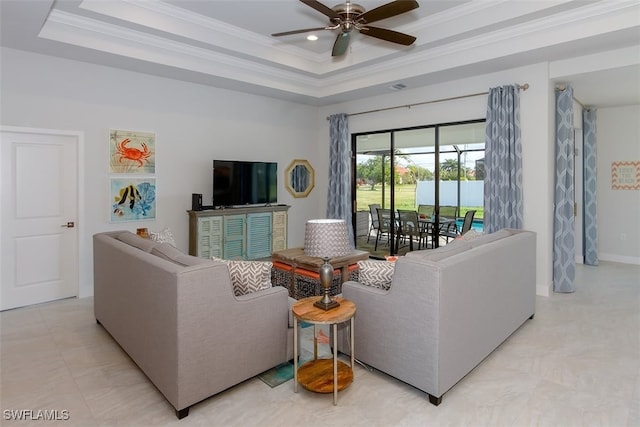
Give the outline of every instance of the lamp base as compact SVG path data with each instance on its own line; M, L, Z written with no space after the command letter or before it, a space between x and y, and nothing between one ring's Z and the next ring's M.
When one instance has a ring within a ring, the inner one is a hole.
M314 304L315 307L322 309L326 311L339 307L340 305L337 301L329 299L329 301L325 302L324 298L322 298L317 301Z
M319 269L319 274L320 282L322 286L323 290L323 297L319 300L314 303L314 306L322 309L326 311L332 309L339 307L339 303L336 301L331 299L329 295L330 293L330 288L333 278L333 267L329 263L329 258L326 257L322 259L325 261Z

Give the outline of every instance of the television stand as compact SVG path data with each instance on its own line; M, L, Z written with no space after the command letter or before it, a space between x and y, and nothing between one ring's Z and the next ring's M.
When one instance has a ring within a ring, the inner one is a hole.
M233 207L233 210L226 207L217 207L211 210L187 211L189 216L189 254L204 258L216 257L226 259L248 259L269 258L272 252L287 249L287 213L290 206L284 205Z

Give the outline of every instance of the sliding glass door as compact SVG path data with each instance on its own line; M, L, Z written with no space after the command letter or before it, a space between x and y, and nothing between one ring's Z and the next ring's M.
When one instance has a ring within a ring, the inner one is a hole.
M460 222L467 209L476 210L476 218L481 218L483 181L475 182L483 173L484 143L484 120L357 134L352 135L354 157L353 208L357 249L369 250L377 258L402 252L398 235L398 223L395 219L399 210L416 211L427 223L440 224L444 218L455 229L461 226ZM427 247L437 247L443 243L441 236L443 230L439 225L429 228L431 235L427 240ZM373 207L381 209L394 220L380 226Z

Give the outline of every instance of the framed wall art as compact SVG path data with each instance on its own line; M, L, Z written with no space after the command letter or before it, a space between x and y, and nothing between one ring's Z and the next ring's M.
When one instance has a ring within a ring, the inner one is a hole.
M616 161L612 163L611 171L612 181L612 190L640 190L640 161Z
M156 218L156 182L155 178L110 178L110 218L111 222L119 222L145 220L152 220Z
M120 130L111 129L110 134L109 143L110 173L143 174L155 174L155 160L156 140L155 133L147 132Z

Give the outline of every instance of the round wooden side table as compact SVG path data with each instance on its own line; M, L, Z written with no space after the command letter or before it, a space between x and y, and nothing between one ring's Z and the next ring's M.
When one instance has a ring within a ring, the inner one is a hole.
M352 301L339 297L333 297L341 306L327 311L314 306L319 297L315 296L299 300L292 308L294 327L294 392L298 392L298 382L307 390L320 393L333 393L333 404L337 405L338 391L343 390L353 381L353 370L355 357L354 344L354 316L357 308ZM298 347L299 333L298 324L300 320L314 325L314 359L306 362L298 368ZM333 344L333 359L317 359L317 340L315 336L315 325L326 324L332 326ZM350 320L350 342L351 348L350 365L338 360L337 325Z

